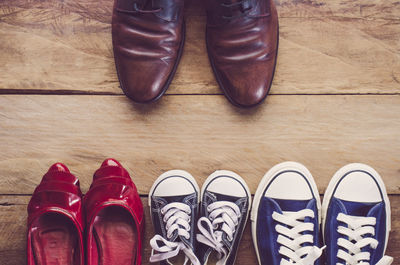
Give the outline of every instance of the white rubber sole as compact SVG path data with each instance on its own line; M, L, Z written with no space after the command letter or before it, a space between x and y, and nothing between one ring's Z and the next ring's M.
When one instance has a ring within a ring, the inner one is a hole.
M330 201L333 195L334 190L341 178L348 173L352 171L359 170L365 171L372 175L375 179L382 192L384 201L386 206L386 222L387 226L386 233L386 239L385 244L384 251L386 251L387 243L388 243L389 235L391 228L391 214L390 203L383 180L377 171L376 171L371 167L367 165L359 163L353 163L345 166L340 169L335 173L330 182L327 188L323 199L322 208L322 228L323 234L322 232L324 242L325 242L324 233L325 229L326 217Z
M251 223L253 243L257 255L258 263L261 264L259 252L257 244L257 235L256 231L258 212L259 204L264 192L266 188L276 175L283 171L289 170L293 170L301 172L305 176L307 180L310 184L312 192L317 201L318 216L319 224L321 223L321 203L318 191L317 186L312 175L308 169L303 165L299 163L295 162L288 161L276 165L269 170L264 176L260 182L256 191L253 202L251 213Z
M201 190L201 198L203 198L204 193L208 184L214 180L216 178L222 176L228 176L233 178L243 185L246 191L248 197L249 203L249 205L246 217L246 221L245 226L246 224L249 216L250 210L252 203L251 198L251 194L249 189L248 186L244 180L244 179L234 172L226 170L217 170L208 177L204 183ZM243 230L240 236L241 239L244 231L245 230ZM208 258L207 260L204 265L207 265L208 261ZM222 264L223 265L227 264L225 260L225 263Z
M198 201L200 204L200 189L196 181L192 175L186 171L182 170L172 170L165 172L158 177L153 184L150 190L148 197L148 205L151 206L151 197L153 194L155 189L160 182L167 178L174 176L180 176L186 179L190 182L191 182L195 189L197 193L198 197Z

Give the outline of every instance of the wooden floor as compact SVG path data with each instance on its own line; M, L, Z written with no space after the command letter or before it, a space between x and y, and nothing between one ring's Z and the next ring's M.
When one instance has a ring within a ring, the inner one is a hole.
M349 162L362 162L373 166L383 177L391 198L393 227L387 253L400 261L400 90L400 0L281 0L277 1L280 23L280 43L277 70L271 93L266 102L256 109L244 110L233 107L221 94L213 77L205 49L205 13L200 1L192 1L186 10L187 26L187 40L183 56L176 77L166 95L156 104L141 106L133 104L122 95L115 71L112 52L110 26L112 0L0 0L0 265L25 265L26 206L34 189L49 166L56 161L66 163L81 180L83 192L88 190L93 172L106 157L113 157L119 160L129 169L147 206L146 195L157 176L169 169L179 168L191 172L201 185L208 175L218 169L227 169L235 171L245 178L253 194L264 172L277 163L288 160L298 161L306 165L314 175L321 195L335 171ZM257 264L248 225L238 256L237 265ZM146 207L145 265L150 253L148 241L153 233Z

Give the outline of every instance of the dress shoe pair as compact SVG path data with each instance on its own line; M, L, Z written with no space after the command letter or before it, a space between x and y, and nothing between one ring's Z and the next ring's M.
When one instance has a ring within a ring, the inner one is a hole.
M143 225L143 207L135 186L127 172L118 161L108 158L94 174L93 181L89 191L83 199L79 185L79 181L64 164L58 163L51 166L34 192L28 206L27 259L27 265L44 265L57 264L80 265L98 265L102 264L113 265L132 265L141 264L141 241Z
M390 265L394 259L384 255L388 241L390 229L390 204L383 181L378 173L367 165L355 163L347 165L336 172L329 184L321 204L320 198L316 184L310 172L303 165L293 162L285 162L275 166L265 174L259 185L254 197L251 215L253 240L259 264L264 265L287 265L291 264L308 265ZM320 229L320 223L325 247L321 247ZM324 248L326 252L326 262L321 260Z
M246 107L255 106L265 99L271 86L275 69L278 46L278 15L273 0L205 0L207 14L206 41L209 58L216 80L230 102L237 106ZM121 87L125 94L135 102L144 103L155 101L163 95L172 81L182 54L185 36L185 25L183 16L184 0L115 0L112 23L113 48L116 67Z

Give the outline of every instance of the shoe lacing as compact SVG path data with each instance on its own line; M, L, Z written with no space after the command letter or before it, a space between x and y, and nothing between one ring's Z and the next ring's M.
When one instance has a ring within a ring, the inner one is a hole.
M345 224L338 227L337 232L345 237L339 237L337 243L339 247L344 248L338 250L337 257L345 262L343 263L337 263L337 265L343 264L350 265L370 265L370 253L362 250L366 247L371 247L372 249L376 249L379 243L375 238L371 237L375 235L376 217L368 217L352 216L341 213L339 213L336 220ZM374 265L390 265L393 261L393 257L385 256Z
M228 9L231 11L235 11L236 10L240 12L241 13L235 16L230 16L222 15L222 18L229 20L231 20L239 18L244 16L249 15L249 14L253 8L250 3L250 0L239 0L241 1L233 2L223 2L219 4L223 7L223 8ZM269 16L268 12L264 14L258 15L255 17L262 17Z
M190 215L192 210L190 206L183 203L176 202L165 205L161 210L161 212L167 233L165 238L160 235L156 235L149 241L152 248L152 253L150 258L150 262L158 262L163 260L167 260L178 255L181 250L185 255L185 260L184 265L190 260L192 265L200 265L200 263L192 249L183 242L170 241L176 230L178 237L182 237L188 240L190 239L190 232L191 228L190 223L191 219ZM157 254L154 254L156 250Z
M134 3L133 6L133 10L125 10L117 8L116 9L118 12L130 14L143 13L143 14L150 13L157 13L161 11L162 9L163 8L151 9L149 10L145 9L141 9L138 5L138 3Z
M313 265L316 260L322 255L322 252L325 247L320 248L309 244L314 244L314 239L312 234L305 234L305 232L314 232L314 224L309 222L303 222L307 218L315 218L314 212L308 208L297 212L282 212L284 213L273 212L272 218L281 224L276 225L275 228L279 235L278 236L277 241L280 245L279 253L286 258L282 258L280 264L283 265L295 264L300 265Z
M197 234L197 240L202 243L212 248L217 251L219 260L218 259L217 265L222 265L227 257L228 251L223 242L223 235L225 232L227 240L231 242L234 238L234 234L238 225L239 219L241 215L240 209L235 203L226 201L219 201L208 205L207 210L209 214L208 217L201 217L198 221L198 228L201 234Z

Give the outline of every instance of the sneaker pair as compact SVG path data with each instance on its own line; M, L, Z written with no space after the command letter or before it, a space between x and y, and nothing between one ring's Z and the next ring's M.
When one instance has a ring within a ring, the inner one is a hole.
M255 195L251 215L253 240L259 264L270 265L303 264L301 265L324 264L320 258L326 246L326 260L328 265L360 265L389 265L394 259L384 255L388 240L390 228L390 205L384 184L378 173L369 166L362 164L350 164L340 169L333 177L329 184L323 200L322 207L316 184L310 172L303 165L293 162L285 162L275 166L267 172L261 181ZM320 247L320 234L319 227L322 221L324 247Z
M185 258L184 264L190 263L194 265L207 264L211 251L216 251L218 255L218 265L229 265L234 264L240 240L250 211L251 197L248 187L240 176L230 171L216 171L208 177L200 192L199 187L194 178L187 172L180 170L172 170L161 175L154 183L149 194L149 203L152 220L156 235L151 239L150 244L152 248L151 262L160 262L161 265L174 264L179 253L183 251Z

